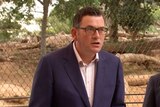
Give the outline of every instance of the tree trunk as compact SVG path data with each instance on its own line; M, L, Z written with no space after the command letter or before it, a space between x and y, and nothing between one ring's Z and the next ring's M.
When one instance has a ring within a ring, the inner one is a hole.
M111 24L109 33L110 41L111 42L117 42L118 40L118 34L117 36L118 32L118 24L114 21L111 19L110 23L111 21Z
M51 0L43 0L43 14L42 25L41 38L41 56L45 55L46 53L46 32L47 24L48 10L49 5L50 1Z
M137 37L138 32L137 31L133 31L132 33L131 31L131 37L132 41L135 41Z
M112 2L111 2L109 7L110 13L109 17L110 16L109 20L111 21L109 23L110 25L109 24L110 28L109 31L110 29L109 35L111 43L112 42L117 42L118 40L118 34L117 36L118 30L118 21L117 16L119 4L119 0L112 0Z

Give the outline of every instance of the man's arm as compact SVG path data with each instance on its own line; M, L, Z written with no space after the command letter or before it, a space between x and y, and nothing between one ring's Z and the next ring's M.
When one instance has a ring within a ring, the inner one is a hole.
M153 87L154 84L152 76L149 80L146 90L145 99L144 97L143 107L156 107L155 99L154 86Z
M112 105L111 107L126 107L126 105L124 101L125 92L124 87L124 81L123 70L121 61L119 60L118 66L117 71L118 69L117 74L117 78L115 91L113 100Z
M32 86L32 90L29 104L29 107L51 107L52 103L53 103L52 100L52 89L53 91L52 87L53 81L51 68L49 63L48 62L47 57L43 57L40 61L35 74Z

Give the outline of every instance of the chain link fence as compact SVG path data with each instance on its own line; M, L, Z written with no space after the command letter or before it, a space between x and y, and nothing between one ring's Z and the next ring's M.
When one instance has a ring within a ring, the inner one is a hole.
M103 49L108 51L114 54L120 58L122 62L124 71L125 85L125 101L128 107L142 107L145 92L147 83L151 75L153 75L160 72L160 23L159 25L160 19L160 9L157 5L156 9L152 9L153 16L154 20L151 25L150 18L151 13L143 14L148 11L142 9L136 10L132 9L133 7L138 5L132 3L127 5L123 4L119 12L117 20L116 28L112 27L114 24L112 19L108 17L109 25L109 35L106 35L105 41ZM32 84L32 80L39 60L41 56L41 50L40 48L41 44L40 36L28 36L28 34L25 38L12 40L5 42L0 42L0 106L5 107L21 107L25 106L27 107L29 99ZM54 51L68 44L72 41L71 35L66 33L60 29L56 34L46 37L46 48L47 52ZM56 29L55 25L60 26L56 19L54 27ZM126 7L130 4L130 8ZM145 6L141 3L142 7ZM148 17L147 14L150 14Z

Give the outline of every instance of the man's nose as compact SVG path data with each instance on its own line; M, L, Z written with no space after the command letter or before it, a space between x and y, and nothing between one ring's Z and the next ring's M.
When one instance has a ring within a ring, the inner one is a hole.
M97 37L96 38L100 36L99 31L96 29L94 34L93 37Z

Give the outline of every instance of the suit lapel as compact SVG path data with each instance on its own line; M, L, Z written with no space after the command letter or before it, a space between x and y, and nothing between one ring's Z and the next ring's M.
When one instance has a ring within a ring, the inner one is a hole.
M104 105L106 106L111 104L107 104L107 102L111 102L113 94L112 94L114 90L112 83L114 82L110 80L113 80L114 77L113 76L111 68L109 61L103 59L103 55L102 57L99 53L100 57L100 58L98 62L97 63L97 69L95 81L95 87L94 96L94 100L93 107L103 107Z
M90 106L87 94L83 80L83 79L81 75L78 63L72 47L72 44L70 44L68 48L66 48L68 52L67 53L64 57L65 57L66 61L64 65L67 73L73 84L76 89L80 95L82 99L86 106L86 107L90 107Z

